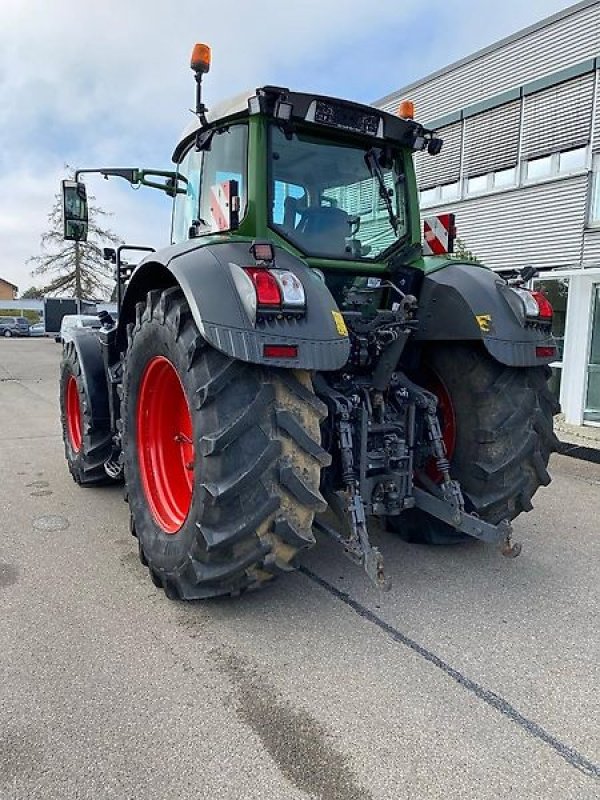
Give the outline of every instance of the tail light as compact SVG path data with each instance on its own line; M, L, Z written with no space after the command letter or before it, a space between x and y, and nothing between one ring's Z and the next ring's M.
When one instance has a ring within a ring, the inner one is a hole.
M539 313L538 315L540 320L547 321L551 321L553 317L553 308L550 302L542 292L538 291L532 291L531 293L538 307Z
M287 310L294 311L304 311L306 304L305 294L303 285L297 276L289 270L274 269L268 269L264 267L243 267L244 271L250 278L255 288L258 310L269 311Z
M511 287L511 290L518 295L521 300L526 319L532 321L536 321L548 323L552 321L553 315L553 309L551 304L545 295L539 291L532 291L527 289L516 287Z
M282 294L278 283L269 270L259 267L246 267L244 270L251 280L255 288L258 306L259 308L280 309L282 304Z

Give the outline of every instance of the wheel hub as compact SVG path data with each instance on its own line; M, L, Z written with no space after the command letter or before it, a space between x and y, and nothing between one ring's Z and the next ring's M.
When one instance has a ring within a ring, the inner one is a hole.
M180 530L186 519L191 505L194 473L194 451L191 414L183 386L174 365L164 356L156 356L149 361L142 376L137 407L137 435L138 459L143 487L148 504L155 520L166 533L173 534Z
M82 442L82 428L81 411L79 393L76 380L74 376L70 375L67 381L66 392L66 410L67 432L69 443L73 451L77 453L81 450Z

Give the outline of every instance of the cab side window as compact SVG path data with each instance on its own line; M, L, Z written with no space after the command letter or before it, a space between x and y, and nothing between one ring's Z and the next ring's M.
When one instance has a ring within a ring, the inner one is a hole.
M220 189L224 183L230 180L237 181L240 200L239 220L244 219L247 203L247 148L248 128L246 124L236 124L216 131L210 142L210 149L205 151L200 194L200 232L214 232L226 229L223 222L226 209L220 208L224 201L223 194Z
M178 166L178 175L185 179L185 193L175 195L172 228L172 243L179 243L185 241L189 238L189 230L192 222L198 218L199 208L199 191L202 167L203 152L197 150L193 144Z

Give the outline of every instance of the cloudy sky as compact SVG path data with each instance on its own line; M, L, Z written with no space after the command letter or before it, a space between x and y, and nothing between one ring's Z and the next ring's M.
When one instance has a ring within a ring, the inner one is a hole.
M231 0L13 0L0 0L0 276L25 289L33 283L27 258L39 253L39 239L66 163L77 167L130 166L169 169L173 145L189 120L194 98L194 80L188 64L193 42L205 41L213 47L213 69L205 80L205 101L210 105L238 92L268 83L369 102L572 4L567 0L429 0L379 0L370 3L359 0ZM143 189L136 193L123 181L89 177L87 186L102 207L114 214L110 226L129 243L159 246L168 242L170 202L159 193Z

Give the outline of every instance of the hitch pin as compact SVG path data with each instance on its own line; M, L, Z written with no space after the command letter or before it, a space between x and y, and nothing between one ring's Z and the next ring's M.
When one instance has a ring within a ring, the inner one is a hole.
M515 558L520 555L522 548L522 544L517 542L513 543L512 540L512 528L508 522L507 525L507 531L501 545L501 552L504 557Z
M178 443L192 444L192 440L186 435L182 433L177 433L174 438L174 441Z

